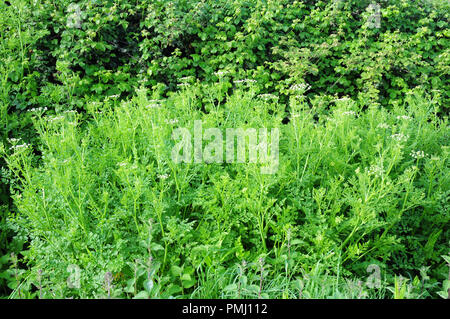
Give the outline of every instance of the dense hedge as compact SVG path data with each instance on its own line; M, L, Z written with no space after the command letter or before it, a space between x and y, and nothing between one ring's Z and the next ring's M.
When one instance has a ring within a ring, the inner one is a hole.
M448 1L381 1L381 19L379 28L370 25L372 12L367 9L369 1L227 1L163 1L79 1L77 10L70 1L40 1L29 3L21 9L22 28L27 35L24 40L28 50L22 52L25 64L12 65L8 80L11 111L38 106L54 107L60 105L83 108L83 97L120 94L124 96L129 95L138 83L164 91L173 90L181 77L193 76L202 81L216 80L215 71L230 71L230 78L252 77L257 80L260 92L281 91L294 82L303 81L311 85L310 95L347 95L363 102L375 102L386 106L401 102L408 91L418 86L436 95L442 108L448 107L448 74L449 56ZM8 35L17 35L15 23L9 23L5 28Z

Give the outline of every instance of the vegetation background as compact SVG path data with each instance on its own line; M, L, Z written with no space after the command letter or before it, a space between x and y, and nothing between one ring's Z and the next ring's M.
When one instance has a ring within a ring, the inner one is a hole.
M12 298L134 298L430 298L447 297L449 289L449 126L449 2L445 0L328 1L194 0L51 1L43 0L0 0L0 295ZM201 119L206 127L281 127L280 168L274 176L261 175L257 164L174 165L170 159L172 127L192 127L194 119Z

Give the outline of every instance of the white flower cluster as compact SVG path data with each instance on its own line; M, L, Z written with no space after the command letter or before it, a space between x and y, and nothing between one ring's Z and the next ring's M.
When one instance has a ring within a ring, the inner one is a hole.
M58 116L54 117L49 117L48 120L49 122L53 122L58 121L64 119L64 116Z
M342 115L350 115L354 116L357 114L353 111L347 111L342 113L344 114Z
M47 107L39 107L37 108L32 108L27 111L29 112L44 112L48 110Z
M118 94L114 95L109 96L109 98L111 98L115 99L120 97L120 95Z
M349 97L341 97L343 98L336 99L331 102L343 102L351 100Z
M388 129L389 129L390 126L388 124L384 123L379 123L381 124L378 124L377 128Z
M368 175L370 176L373 175L378 176L382 176L384 172L384 169L382 165L371 165L368 171Z
M152 108L160 108L161 106L161 102L160 104L158 100L152 100L150 101L151 103L145 106L145 107L149 109Z
M191 85L188 83L178 83L177 86L180 87L186 87Z
M261 98L264 100L278 99L278 96L271 94L261 94L257 96Z
M397 133L399 134L395 134L391 135L391 138L397 141L401 142L405 142L410 137L401 133Z
M11 146L10 149L11 150L15 150L28 148L30 145L31 144L23 143L25 144L15 145Z
M240 80L238 80L232 81L236 84L247 83L255 83L258 81L251 79L244 79Z
M162 180L164 180L168 178L170 176L167 174L162 174L158 175L158 178Z
M127 165L127 162L123 162L116 164L121 167L123 167Z
M10 144L15 144L21 140L20 138L7 138L8 142L12 143Z
M302 84L295 84L290 87L290 90L295 91L300 91L304 92L308 91L311 87L310 85L305 83L300 83Z
M179 80L182 82L186 82L192 79L194 77L190 76L184 76L186 77L181 77Z
M410 154L413 158L418 159L424 158L424 157L428 155L426 154L422 151L416 151L412 150Z
M220 77L226 74L228 74L228 72L226 71L218 71L213 73L215 74L213 75Z
M411 117L404 115L400 116L395 117L399 120L401 119L406 120L410 120L411 118Z

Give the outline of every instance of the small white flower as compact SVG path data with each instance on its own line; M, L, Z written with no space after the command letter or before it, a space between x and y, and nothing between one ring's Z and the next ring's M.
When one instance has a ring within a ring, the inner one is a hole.
M333 100L333 102L343 102L351 100L351 99L347 97L342 97L344 98L341 98Z
M278 96L271 94L261 94L257 96L261 98L264 100L278 99Z
M405 134L399 133L397 134L395 134L391 135L391 138L397 141L401 142L405 142L410 137L408 136L403 135Z
M214 72L214 76L215 75L219 77L223 76L224 75L229 73L226 71L216 71L218 72Z
M127 162L121 162L117 164L118 166L123 167L127 165Z
M371 165L368 171L368 175L371 176L371 175L380 176L384 173L384 170L382 165Z
M159 103L151 103L145 106L145 107L149 109L150 108L157 108L161 107L161 104Z
M422 151L421 150L417 151L412 150L410 154L413 158L418 159L424 158L424 157L428 155L426 154Z
M64 119L64 116L55 116L57 117L52 117L48 118L49 123L50 122L54 122L57 121Z
M184 76L186 77L181 77L179 80L183 82L184 82L188 81L194 77L191 76Z
M244 79L240 80L238 80L232 81L236 84L247 83L255 83L258 81L251 79Z
M311 87L310 85L305 83L300 83L302 84L295 84L290 87L290 90L295 91L300 91L304 92L308 91Z
M186 87L191 85L188 83L178 83L177 86L180 87Z
M48 110L47 107L39 107L37 108L32 108L27 111L31 112L44 112Z
M410 120L411 118L411 117L404 115L400 116L395 117L399 120L401 119L406 120Z
M11 150L26 149L27 148L31 145L30 144L24 143L25 144L16 145L12 145L14 146L10 147L10 151Z
M357 114L353 111L347 111L342 113L344 114L342 115L350 115L354 116Z
M158 174L158 178L162 180L166 180L169 176L168 174L160 174L159 176Z
M20 138L9 138L7 139L11 144L15 144L20 141Z
M389 125L385 123L381 123L379 124L378 124L377 128L388 129L389 129Z

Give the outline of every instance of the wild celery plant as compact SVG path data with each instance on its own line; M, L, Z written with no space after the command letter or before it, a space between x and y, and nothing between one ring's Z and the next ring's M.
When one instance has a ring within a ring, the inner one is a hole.
M15 1L11 3L4 1L0 1L0 142L5 144L6 148L15 147L20 145L33 144L35 135L33 131L29 113L23 111L31 106L36 96L37 77L40 76L35 63L39 60L34 50L34 46L47 31L41 30L36 30L36 24L30 23L29 15L34 11L27 5L26 1ZM14 252L20 259L20 253L24 244L23 237L15 236L16 232L13 226L7 223L6 219L14 208L10 194L10 186L16 182L12 173L7 168L4 158L0 154L0 295L9 294L10 291L18 292L18 282L12 268L7 269L11 264L10 254ZM26 297L25 293L21 293L21 297ZM24 281L19 280L22 286ZM19 289L25 290L23 286Z
M305 96L306 84L291 86L287 123L282 119L287 115L275 96L260 96L251 81L235 82L235 92L230 96L222 89L213 92L209 86L193 83L180 86L179 92L164 99L142 87L131 100L119 101L115 96L86 105L88 120L82 124L77 113L67 112L54 116L35 115L35 123L41 142L42 163L34 165L32 146L19 144L1 150L19 181L14 197L18 213L10 222L21 227L23 235L29 237L30 247L26 260L31 275L42 269L42 277L30 276L25 281L38 287L45 296L168 298L250 298L395 297L385 286L395 282L395 277L428 266L434 278L440 278L443 250L449 239L449 217L446 199L449 192L448 119L437 117L432 104L419 93L410 96L405 104L388 110L371 105L364 113L351 99L337 99L329 110L322 109L320 102L309 107ZM261 174L261 163L175 163L171 157L174 141L171 134L176 127L186 127L193 133L195 120L201 120L204 128L280 128L280 152L279 167L275 174ZM386 270L387 281L383 287L375 290L354 282L352 278L366 278L369 264L381 264ZM78 285L66 285L69 269L77 269ZM210 98L201 100L203 90L209 90Z

